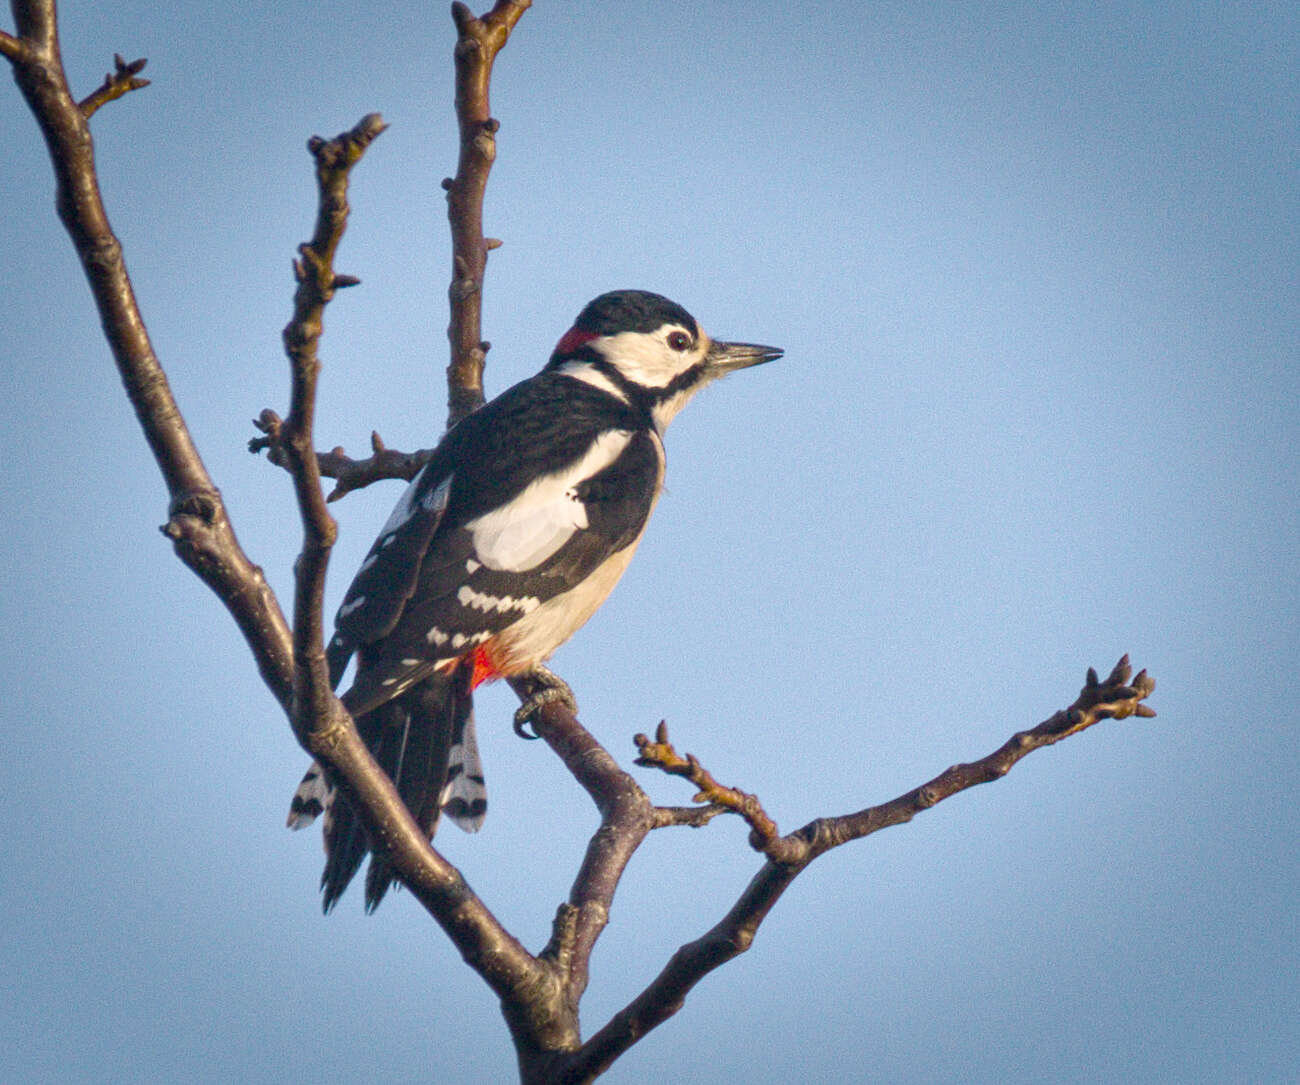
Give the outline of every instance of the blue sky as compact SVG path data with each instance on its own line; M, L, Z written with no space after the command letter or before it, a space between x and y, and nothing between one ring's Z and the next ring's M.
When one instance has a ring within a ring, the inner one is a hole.
M539 4L525 16L498 65L492 105L503 126L485 214L494 252L484 302L491 392L533 373L585 301L612 287L648 287L680 300L716 336L783 345L786 359L707 390L671 427L667 492L632 568L605 608L554 661L577 691L585 723L620 757L660 719L722 779L758 793L783 829L888 799L1046 717L1125 650L1156 675L1158 720L1106 724L1027 760L1007 778L822 860L795 882L747 955L701 984L682 1012L622 1060L606 1080L632 1083L704 1074L764 1082L1285 1080L1297 1065L1297 725L1293 678L1300 655L1298 19L1286 4ZM7 498L0 537L4 708L0 965L13 993L0 1008L0 1076L9 1081L508 1080L515 1064L494 1000L404 893L365 918L358 893L319 916L319 838L281 827L304 760L228 619L157 534L166 498L112 368L78 267L52 213L50 172L35 127L12 88L0 92L0 282ZM152 85L94 118L102 184L156 347L247 550L284 593L299 535L287 478L244 451L252 416L288 397L279 333L290 312L290 258L313 221L308 135L332 135L377 110L392 124L357 170L340 269L364 280L328 310L318 434L360 455L373 428L396 448L427 447L443 427L448 246L439 180L455 168L447 16L422 4L285 3L247 8L63 4L64 57L80 94L97 85L115 52L148 58ZM552 756L510 734L508 690L491 689L478 707L492 809L482 834L443 833L438 844L527 945L541 947L595 816ZM738 822L657 834L632 864L596 958L583 1023L592 1031L733 900L757 865ZM399 491L390 483L344 500L330 596L335 604ZM680 782L641 775L659 802L686 801Z

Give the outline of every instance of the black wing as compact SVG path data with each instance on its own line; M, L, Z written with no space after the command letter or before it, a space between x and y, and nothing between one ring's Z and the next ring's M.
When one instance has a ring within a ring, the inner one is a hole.
M618 449L610 462L576 481L562 476L563 489L549 494L524 493L499 510L448 530L446 520L425 553L417 585L396 625L382 640L363 650L363 666L347 700L370 705L384 695L384 686L398 693L441 660L461 655L527 618L543 604L579 586L603 563L638 540L652 509L662 473L662 457L657 438L648 432L612 431L608 446ZM569 627L558 636L563 641L574 629Z
M352 688L349 706L359 712L410 687L436 662L459 656L583 578L607 556L637 539L652 506L662 471L662 450L635 409L584 382L562 374L545 372L508 390L452 429L403 496L362 565L339 610L329 652L331 675L336 683L354 650L363 649L367 689Z
M355 647L383 638L394 627L417 584L422 560L446 512L452 479L442 458L436 456L416 476L402 496L359 569L336 615L336 631L327 649L332 684L336 686Z

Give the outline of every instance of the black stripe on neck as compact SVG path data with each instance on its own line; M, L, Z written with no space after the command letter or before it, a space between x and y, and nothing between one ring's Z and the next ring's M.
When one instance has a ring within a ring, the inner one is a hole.
M703 379L706 364L701 361L678 374L664 386L658 388L637 384L626 377L617 366L595 350L584 347L565 361L582 361L609 380L612 385L620 391L631 404L651 418L653 409L656 405L692 388Z

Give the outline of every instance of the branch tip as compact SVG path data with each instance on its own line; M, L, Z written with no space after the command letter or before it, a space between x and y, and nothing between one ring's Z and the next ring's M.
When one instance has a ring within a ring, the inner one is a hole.
M471 26L479 21L473 14L470 8L460 0L455 0L451 7L451 15L459 33L463 36L468 33Z
M0 53L12 62L17 63L24 59L25 47L24 42L19 38L13 36L4 31L0 31Z
M656 730L655 740L651 742L643 733L633 737L639 754L635 761L639 766L657 768L666 773L688 779L698 790L691 801L718 807L739 814L751 828L750 844L757 850L778 861L776 850L782 842L777 826L767 814L756 796L718 783L693 754L679 755L669 740L666 721L661 721Z
M105 104L123 96L131 91L141 89L150 85L150 80L138 78L138 73L147 65L147 59L143 57L127 63L120 54L114 54L114 71L107 73L101 86L80 102L77 107L86 120Z

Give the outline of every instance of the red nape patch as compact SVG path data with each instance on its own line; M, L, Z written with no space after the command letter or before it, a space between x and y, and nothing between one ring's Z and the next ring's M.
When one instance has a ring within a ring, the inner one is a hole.
M489 656L484 646L477 646L472 653L473 671L471 681L471 689L475 689L485 681L492 681L502 676Z
M560 356L566 356L576 352L586 343L598 337L596 333L578 328L573 327L561 337L553 353Z

